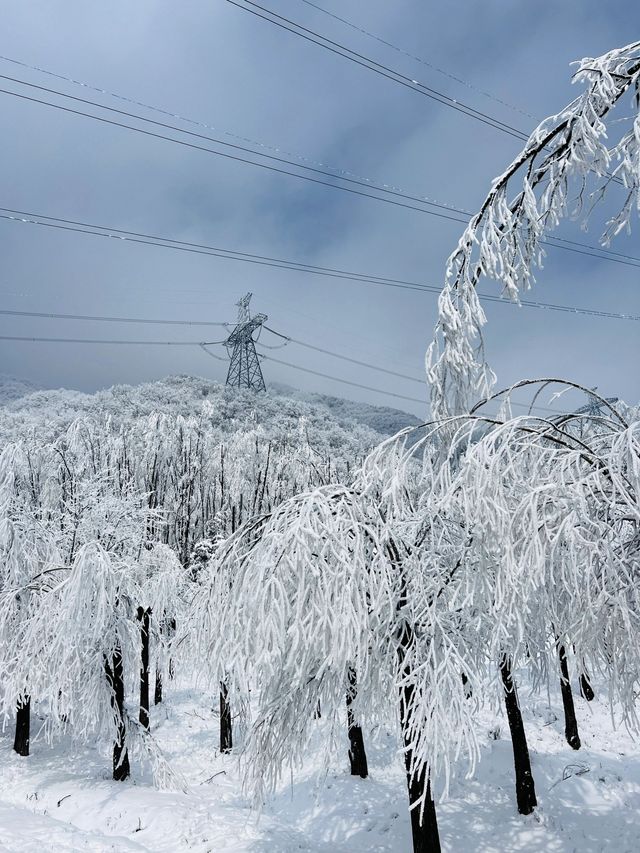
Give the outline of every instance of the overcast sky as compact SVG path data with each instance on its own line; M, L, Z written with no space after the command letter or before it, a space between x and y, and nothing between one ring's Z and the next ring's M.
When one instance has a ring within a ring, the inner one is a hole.
M220 0L88 3L84 0L3 2L0 54L212 125L229 142L237 135L471 211L479 205L492 180L521 148L518 140L381 77ZM349 194L0 94L0 206L307 263L441 285L445 260L461 233L461 224ZM5 309L155 318L234 320L236 300L250 289L253 309L268 314L271 327L306 342L420 378L436 315L436 295L355 283L0 220L1 293ZM264 0L271 9L526 132L573 97L570 62L586 55L596 55L640 37L640 4L599 0L421 2L417 0L316 0L318 4L425 60L423 65L297 0ZM531 376L561 375L637 403L639 395L640 323L489 304L485 342L501 385ZM118 382L137 382L182 372L224 380L227 367L197 349L0 342L1 371L48 386L91 390ZM531 298L640 315L638 269L551 248ZM176 340L220 340L225 330L0 317L0 335ZM269 355L388 392L427 399L423 388L292 344ZM266 380L424 413L424 406L343 385L266 361L263 365ZM159 116L0 59L0 73L161 120ZM585 235L571 222L558 232L572 239L597 243L599 221ZM620 238L615 250L640 255L637 221L633 235ZM25 87L2 80L0 87L27 94ZM430 65L473 84L466 87ZM262 342L273 345L279 341L265 334Z

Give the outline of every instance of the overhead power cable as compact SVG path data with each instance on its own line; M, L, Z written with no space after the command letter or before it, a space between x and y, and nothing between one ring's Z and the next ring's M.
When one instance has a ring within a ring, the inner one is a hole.
M215 354L210 351L208 347L214 344L216 342L204 342L199 344L199 347L208 355L216 360L221 361L228 362L229 359Z
M292 20L279 15L268 8L247 0L240 2L233 0L227 0L231 5L262 19L367 69L436 101L456 111L523 141L528 139L528 134L486 113L470 106L385 65L373 59Z
M247 152L266 157L271 156L245 147L248 144L279 156L271 158L304 169L309 169L308 163L320 168L316 171L342 180L355 179L361 185L390 192L395 191L403 196L442 208L456 210L452 206L421 194L412 194L388 182L380 181L339 166L335 166L305 155L285 150L280 146L269 144L228 131L219 129L207 123L116 93L112 92L38 66L30 65L19 60L0 55L1 60L56 78L98 93L200 128L217 133L245 144L244 146L233 146ZM73 99L73 96L1 74L0 78ZM76 99L85 103L105 109L109 108L95 102L82 99ZM203 136L203 138L222 145L230 145L224 141ZM124 113L126 115L145 120L136 114ZM183 128L175 128L171 125L166 126L187 133Z
M408 192L396 185L374 179L337 166L332 166L305 155L285 151L281 147L267 144L227 131L219 131L214 127L202 121L185 117L180 114L130 98L67 76L5 56L0 56L1 60L50 76L115 99L142 107L147 110L196 126L209 130L265 150L273 152L279 156L273 158L258 151L241 146L231 146L247 152L289 164L298 168L314 171L336 179L355 183L370 189L375 189L444 210L470 217L472 213L464 209L415 192ZM595 246L550 235L545 242L558 248L557 243L566 244L598 252L604 255L612 255L638 261L640 260L600 246ZM83 99L78 99L64 93L1 74L0 79L4 79L52 93L108 110L109 108L101 104ZM209 137L195 134L201 138L223 145L230 145L221 140L213 140ZM179 132L188 133L184 129L162 124ZM124 114L145 121L144 117L119 111ZM320 167L312 170L307 163ZM283 155L298 161L286 160ZM331 186L337 189L341 189L340 185ZM346 23L345 19L337 18Z
M296 272L352 281L357 283L381 286L413 291L440 294L442 287L408 280L383 277L333 268L311 265L300 262L223 249L150 235L76 221L44 216L0 207L2 211L13 211L0 214L0 220L31 224L54 229L123 241L232 260ZM479 293L479 298L483 301L514 305L543 310L551 310L610 319L640 321L640 315L605 311L574 306L530 300L520 300L519 304L495 295Z
M334 381L343 384L392 397L426 405L426 398L420 399L398 394L394 392L383 391L379 388L362 384L330 375L279 359L273 356L257 351L260 358L266 360L310 374Z
M277 14L268 8L247 0L242 3L235 0L226 1L235 6L327 50L436 101L484 124L494 128L527 143L529 134L485 113L399 72L291 20ZM616 175L605 173L616 184L624 187L624 182ZM259 10L267 14L261 14Z
M33 336L7 336L1 335L0 340L58 343L109 345L160 346L198 346L215 359L226 362L228 359L209 352L208 347L216 345L222 345L225 341L189 342L181 342L138 340L126 340L75 338L60 338ZM116 322L143 324L172 324L194 326L220 326L227 327L232 324L217 322L195 321L154 320L143 318L130 318L87 315L59 314L61 313L21 311L2 309L0 315L20 316L53 319ZM267 331L282 339L287 343L292 343L359 366L419 384L424 387L425 380L344 355L283 334L267 326L263 326ZM261 347L269 346L262 342Z
M427 403L426 396L423 399L411 397L387 391L374 387L355 382L331 375L282 360L258 351L259 357L264 360L269 360L275 363L309 374L350 386L396 398L424 405ZM561 414L557 411L547 407L536 405L532 407L526 404L510 401L510 405L528 409L534 408L555 414Z
M46 343L64 343L75 344L108 345L158 346L177 347L196 347L201 345L201 342L187 341L169 341L147 340L99 339L75 338L62 338L52 337L0 335L0 340L9 341L37 342Z
M151 137L277 173L297 178L359 196L381 201L395 206L433 215L440 218L466 224L466 220L454 215L449 215L400 201L338 184L243 157L239 155L216 150L206 146L135 126L35 97L1 88L0 93L72 114L92 119L99 122L135 132ZM277 161L305 170L326 175L334 180L340 180L373 189L391 196L399 196L403 198L413 198L402 193L376 185L370 186L363 181L336 175L326 171L296 163L271 155L263 154L241 146L225 142L134 114L72 96L22 81L14 80L19 84L50 92L60 96L92 105L97 108L125 115L135 120L170 129L174 132L206 140L212 143L244 151L270 160ZM443 205L416 197L420 203L448 209ZM0 79L12 79L1 74Z
M320 174L333 180L328 181L224 152L164 135L41 99L0 88L0 92L27 101L67 112L197 150L330 188L465 225L472 215L470 211L434 200L426 196L412 194L387 184L381 184L367 178L347 175L346 169L340 174L294 162L285 158L258 152L240 145L229 143L171 125L51 89L0 74L0 78L22 85L105 110L206 141L248 153L313 173ZM545 245L626 265L640 266L640 258L613 251L600 246L595 246L555 236L549 235L539 241ZM331 182L337 180L365 188L356 189ZM416 202L429 207L420 207L407 202ZM378 196L370 190L384 194Z
M290 342L344 361L387 374L410 381L425 387L426 383L426 379L419 379L411 375L389 370L389 369L350 357L344 355L331 350L316 346L280 333L267 326L263 327L273 334ZM557 410L542 406L536 404L533 408L540 409L549 412L557 413ZM531 405L510 401L510 405L529 409ZM261 346L265 346L262 342Z
M228 323L221 322L166 319L156 319L87 315L28 311L20 310L0 309L0 315L18 316L53 319L70 320L76 320L138 324L169 325L194 326L211 326L228 327Z
M226 362L228 360L211 352L208 347L215 345L222 345L224 341L208 342L179 341L137 340L72 338L66 338L35 336L0 335L0 341L67 344L99 345L146 346L177 347L199 347L208 355L217 360ZM313 375L328 379L343 384L395 398L418 403L424 405L426 400L411 397L383 390L378 388L347 380L284 361L263 353L258 353L261 358ZM515 403L511 405L525 405Z
M448 71L443 69L419 56L408 51L354 23L318 5L310 0L299 0L304 4L316 10L387 47L406 57L418 62L433 71L489 99L530 119L538 120L534 115L500 98L495 95L476 86L467 80L463 79Z
M227 328L233 324L219 322L203 321L170 320L90 315L81 315L61 313L28 311L22 310L0 309L0 315L17 316L35 318L98 322L114 322L121 323L196 326L219 326ZM289 342L347 361L351 363L424 385L424 381L408 375L339 354L304 342L285 335L264 325L266 330L284 340L285 344ZM209 346L224 342L204 342L201 347ZM260 346L272 349L262 341ZM68 339L72 342L77 342L77 339ZM122 343L137 343L135 342L123 341Z
M62 338L27 336L18 336L0 335L0 341L54 343L73 344L155 346L199 347L210 356L218 360L227 361L227 359L217 356L206 347L223 342L190 342L160 341L120 340L89 339L75 338ZM307 373L333 380L337 382L395 398L419 403L424 405L427 401L406 396L342 379L338 377L334 377L297 365L290 364L265 354L260 354L262 359L268 359L276 363L288 366Z
M425 386L425 381L403 373L398 372L376 365L337 353L333 351L307 343L298 339L280 333L265 325L265 330L287 341L317 352L323 353L350 363L413 382ZM262 341L260 346L266 346Z

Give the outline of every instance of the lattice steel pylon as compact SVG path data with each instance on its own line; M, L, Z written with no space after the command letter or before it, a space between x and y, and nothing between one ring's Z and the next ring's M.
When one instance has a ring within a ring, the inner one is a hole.
M588 402L584 405L576 410L575 414L585 414L593 416L597 416L601 415L606 403L612 405L620 401L618 397L611 397L603 398L604 404L597 396L591 396L587 391L587 398ZM597 391L597 385L591 389L592 393Z
M252 295L250 291L237 303L238 309L238 324L225 342L226 349L231 350L230 363L226 380L226 385L260 391L267 390L255 346L254 334L268 318L266 314L257 314L251 318L249 306Z

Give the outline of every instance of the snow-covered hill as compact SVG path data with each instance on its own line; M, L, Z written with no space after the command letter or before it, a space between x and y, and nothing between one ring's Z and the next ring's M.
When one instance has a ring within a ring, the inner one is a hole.
M31 381L4 374L0 374L0 406L6 405L39 390L39 386Z
M383 435L393 435L405 428L419 425L423 421L412 414L392 407L375 405L317 393L308 393L280 383L271 383L270 392L303 400L325 406L338 416L350 419L367 426ZM425 410L426 408L426 394L425 396Z
M90 394L68 389L40 390L25 381L7 378L6 386L0 383L0 404L5 403L0 418L0 434L13 436L36 423L44 424L51 434L81 415L97 417L108 415L117 420L123 420L157 411L185 416L198 414L206 402L214 426L227 433L258 425L267 432L307 428L314 439L335 447L348 434L353 435L361 446L373 446L381 437L393 434L404 427L418 425L419 419L405 412L317 394L307 394L285 386L275 387L262 394L231 388L206 379L189 376L172 376L165 379L136 386L118 385Z

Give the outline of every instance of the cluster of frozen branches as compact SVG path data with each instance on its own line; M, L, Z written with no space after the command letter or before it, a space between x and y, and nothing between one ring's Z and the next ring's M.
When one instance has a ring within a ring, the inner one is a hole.
M537 688L559 680L567 703L567 738L572 748L580 748L568 675L569 662L589 690L589 672L609 681L609 697L625 723L637 730L635 702L640 686L640 563L640 429L602 399L603 415L568 415L551 421L535 417L503 418L484 415L481 407L471 415L431 423L416 443L410 429L373 450L349 484L324 486L293 496L271 511L255 517L210 550L192 609L198 626L189 657L202 661L213 682L224 679L231 692L246 698L252 693L252 721L246 747L248 780L259 801L277 784L284 767L300 763L313 731L316 708L330 723L327 747L348 741L351 758L363 724L398 725L416 822L435 814L430 780L446 791L452 767L462 759L471 773L477 756L477 711L504 695L510 720L520 717L514 684L516 670L527 667ZM518 804L526 812L536 804L530 767L518 784Z
M200 569L210 548L258 513L268 511L292 494L345 472L354 459L324 458L311 445L303 422L296 433L266 437L258 426L235 433L223 441L210 425L207 405L193 418L155 414L117 425L111 420L78 419L53 440L44 440L37 429L19 441L5 442L0 457L0 710L6 721L17 712L15 751L29 754L31 701L37 702L45 720L44 731L50 739L65 731L82 740L98 734L114 742L114 777L125 779L129 772L127 745L134 744L167 776L149 733L150 680L155 669L154 700L160 701L172 667L172 649L179 628L192 624L191 604ZM126 698L139 692L139 725L127 726Z
M481 331L486 319L475 288L481 276L498 281L506 297L516 301L533 284L533 269L542 264L544 252L540 241L568 214L587 217L612 187L622 192L622 200L608 192L617 210L608 220L603 238L604 243L630 225L631 213L640 208L640 41L598 57L580 60L573 81L586 87L583 93L559 113L546 119L532 133L523 150L492 184L490 192L467 226L447 264L445 285L439 298L439 317L433 342L427 352L427 372L430 385L433 416L446 417L467 412L476 399L490 394L496 378L485 361ZM634 110L630 128L615 141L616 125L608 120L610 111L628 92L632 94Z

